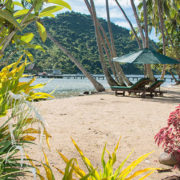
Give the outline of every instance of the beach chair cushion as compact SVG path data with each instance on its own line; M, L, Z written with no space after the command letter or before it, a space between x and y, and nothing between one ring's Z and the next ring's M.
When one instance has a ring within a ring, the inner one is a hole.
M143 78L141 79L135 83L131 86L126 86L128 87L124 86L111 86L111 89L114 90L136 90L141 89L146 87L144 86L150 82L149 78Z

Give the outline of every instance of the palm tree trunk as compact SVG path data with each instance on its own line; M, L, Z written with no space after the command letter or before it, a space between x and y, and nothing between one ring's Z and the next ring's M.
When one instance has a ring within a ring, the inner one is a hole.
M143 48L145 45L144 44L145 40L144 33L143 35L143 30L141 26L140 22L136 9L134 2L134 0L130 0L131 2L131 6L133 10L134 15L136 20L136 22L138 26L141 37L143 44Z
M116 49L115 48L113 35L112 30L111 23L110 19L109 6L108 0L106 0L106 8L107 16L108 28L110 37L112 50L113 56L113 57L117 57ZM126 83L128 86L132 85L132 84L129 80L125 75L119 63L115 63L115 67L117 71L115 72L119 73L119 76L122 77L122 78Z
M58 42L47 32L47 37L54 43L58 46L60 50L62 50L63 53L67 55L70 59L81 71L90 81L94 86L97 91L100 92L105 91L105 88L98 82L94 79L90 73L86 71L80 62L75 59L67 49L66 49Z
M131 0L131 6L133 10L134 15L136 20L137 25L140 33L143 45L143 48L146 48L146 43L145 45L146 41L146 40L144 36L143 29L140 23L139 16L138 16L134 2L134 0ZM144 75L147 76L151 76L147 74L152 74L152 71L150 65L145 64L144 67ZM148 45L147 46L148 48Z
M147 11L146 0L143 0L143 8L144 18L145 32L145 42L143 44L145 45L144 48L149 48L149 44L148 31L147 15ZM151 67L151 65L150 64L146 64L147 76L149 78L153 81L155 80L154 77Z
M112 78L107 68L104 60L104 56L102 47L101 42L101 37L100 39L101 34L100 34L97 21L95 8L94 3L94 1L92 0L90 0L91 4L91 8L92 16L94 24L96 37L97 44L100 58L101 65L104 73L106 77L107 81L110 86L113 86L118 85L116 81Z
M121 86L125 86L125 84L121 76L120 75L118 76L116 72L117 71L116 66L118 65L115 65L115 62L112 62L113 53L111 45L107 36L104 30L104 29L98 19L96 19L97 21L98 27L101 31L103 35L103 37L101 39L102 42L104 38L105 40L105 44L107 44L107 46L110 52L110 55L108 59L109 59L109 63L114 76L116 80ZM89 0L84 0L85 3L93 19L92 9L91 11L91 6L88 1ZM105 49L107 49L104 44L103 42L103 45L107 56L108 58L107 50Z
M162 4L161 0L158 0L158 11L160 22L160 28L162 36L163 42L163 54L166 55L166 42L165 35L164 31L165 31L164 27L164 23L163 14ZM166 67L166 65L163 65L163 69L161 75L161 79L164 79Z
M120 9L123 14L125 18L129 24L133 33L134 34L138 44L139 48L142 49L142 45L140 40L131 22L127 16L125 12L117 0L115 0L116 3ZM143 29L141 28L143 27L139 26L138 25L139 29ZM143 30L139 30L141 31Z
M102 43L104 49L107 56L108 61L114 76L116 79L116 74L115 70L114 65L112 62L112 57L109 52L106 46L105 40L104 40L102 36L100 36L100 39Z

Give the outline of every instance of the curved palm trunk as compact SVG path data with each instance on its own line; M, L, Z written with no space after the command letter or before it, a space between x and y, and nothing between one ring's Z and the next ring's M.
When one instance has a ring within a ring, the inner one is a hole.
M104 30L104 29L98 19L96 18L98 28L102 33L103 34L99 36L102 43L107 56L109 61L109 64L111 68L111 70L116 80L119 84L123 86L125 85L123 81L121 76L117 76L117 75L114 63L111 61L113 56L112 48L108 38ZM88 1L89 0L84 0L85 3L92 17L93 20L93 15L92 11L91 6ZM108 51L108 50L109 49L110 53L110 55ZM106 46L107 44L107 47ZM107 48L108 47L108 49Z
M85 70L81 63L76 60L70 53L70 51L69 53L67 49L66 49L58 42L47 32L47 37L54 43L59 47L59 49L63 51L63 53L67 55L70 59L81 71L90 81L94 86L97 91L100 92L105 91L105 88L98 82L94 79L90 73Z
M100 36L100 39L102 43L104 50L107 56L108 61L114 76L116 79L116 74L114 66L112 62L112 59L110 54L106 46L105 40L104 40L102 36Z
M138 44L139 48L142 49L142 45L140 40L131 22L127 16L125 12L117 0L115 0L116 3L123 14L125 18L129 24L133 33L134 34ZM142 31L142 27L140 26L139 25L141 24L139 23L138 27L141 27L138 29L141 31ZM133 10L134 12L134 9Z
M141 25L138 14L137 13L136 8L134 2L134 0L130 0L132 9L133 9L133 11L136 21L140 34L142 41L143 46L142 44L141 47L139 45L140 50L142 47L145 48L145 39L142 26ZM144 67L144 74L146 77L148 73L148 69L151 68L146 66L149 66L145 64Z
M114 40L112 30L110 19L109 6L108 0L106 0L106 7L107 17L108 27L111 43L112 50L113 56L111 57L116 57L117 55L114 43ZM122 77L122 78L126 83L128 86L132 85L132 84L129 80L125 75L119 63L115 63L116 72L119 73L118 76L118 77Z
M138 26L141 37L143 44L143 48L145 45L144 44L145 40L144 33L143 35L143 30L141 26L140 22L136 9L134 2L134 0L130 0L131 2L131 6L133 10L134 15L136 20L136 22Z
M106 77L107 81L110 86L113 86L118 85L116 81L112 78L107 68L104 60L104 56L102 47L101 42L101 37L100 39L101 34L100 34L97 21L95 8L93 0L90 0L91 4L91 8L92 16L94 24L96 37L97 44L100 58L101 65L104 73Z
M163 54L166 55L166 41L164 31L164 24L163 13L162 4L161 0L158 0L158 11L160 22L160 28L162 36L163 42ZM164 79L166 67L166 65L163 65L163 69L161 75L161 79Z
M141 36L143 44L143 47L138 36L137 35L137 34L132 24L126 14L123 9L120 5L117 0L115 0L115 1L123 14L130 26L132 31L133 31L133 32L138 43L140 49L142 49L142 47L145 48L145 40L147 43L148 43L148 39L147 42L145 39L143 32L143 30L140 24L139 18L137 14L135 6L133 0L131 0L132 10L133 8L135 19L136 17L136 20ZM154 79L153 73L151 69L151 65L144 65L144 75L152 79L153 81ZM148 48L148 44L147 45Z
M144 44L144 48L149 48L149 44L148 31L147 16L147 11L146 0L143 0L143 6L144 18L145 32L145 42L142 44ZM154 77L151 67L151 65L150 64L146 64L147 77L151 79L153 82L155 80Z

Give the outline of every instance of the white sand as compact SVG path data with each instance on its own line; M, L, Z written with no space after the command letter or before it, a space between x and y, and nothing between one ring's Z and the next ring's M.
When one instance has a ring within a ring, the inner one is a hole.
M64 163L57 153L56 149L60 151L69 158L75 157L80 160L79 156L72 143L70 137L73 137L86 156L90 159L93 165L100 167L101 161L101 154L105 143L107 142L107 148L111 153L120 136L122 137L117 155L117 159L116 168L133 149L134 151L126 165L133 161L138 157L149 152L156 151L151 155L136 168L139 169L149 167L158 167L169 168L168 166L164 166L158 163L158 158L161 152L163 152L162 148L158 148L154 141L154 137L159 130L161 128L165 126L170 112L174 111L176 106L180 103L180 85L169 89L168 93L163 96L165 97L156 97L152 99L148 98L144 99L140 98L126 97L119 96L117 97L112 94L107 94L91 95L80 97L75 97L39 102L36 104L41 114L48 124L48 130L52 137L50 141L51 147L51 151L50 153L46 147L45 150L50 162L55 165L60 169L64 169ZM159 180L169 175L175 175L180 174L178 170L174 170L171 172L155 173L146 179ZM33 147L29 153L31 157L40 160L42 156L42 152ZM61 179L56 170L54 170L57 179Z

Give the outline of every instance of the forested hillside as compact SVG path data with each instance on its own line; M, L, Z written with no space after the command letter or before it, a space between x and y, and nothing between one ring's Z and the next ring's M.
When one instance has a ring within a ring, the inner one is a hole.
M72 53L75 58L81 62L88 71L94 74L102 73L98 55L98 48L97 48L93 24L90 16L72 12L70 13L65 13L57 15L56 18L44 18L43 22L46 28L53 36L57 40ZM36 34L34 39L35 43L39 42L46 51L44 54L40 51L30 51L34 54L35 64L36 70L40 71L44 71L46 69L60 69L62 73L78 73L80 72L73 63L69 60L67 56L62 53L48 38L45 43L45 44L41 41L36 30L35 26L31 25L26 30L27 33L32 31ZM130 40L129 30L118 26L112 23L112 28L116 47L118 56L138 49L136 41ZM128 65L126 64L122 66L126 74L137 74L141 71L133 65ZM104 19L100 19L100 23L101 22L106 32L107 32L107 23Z

